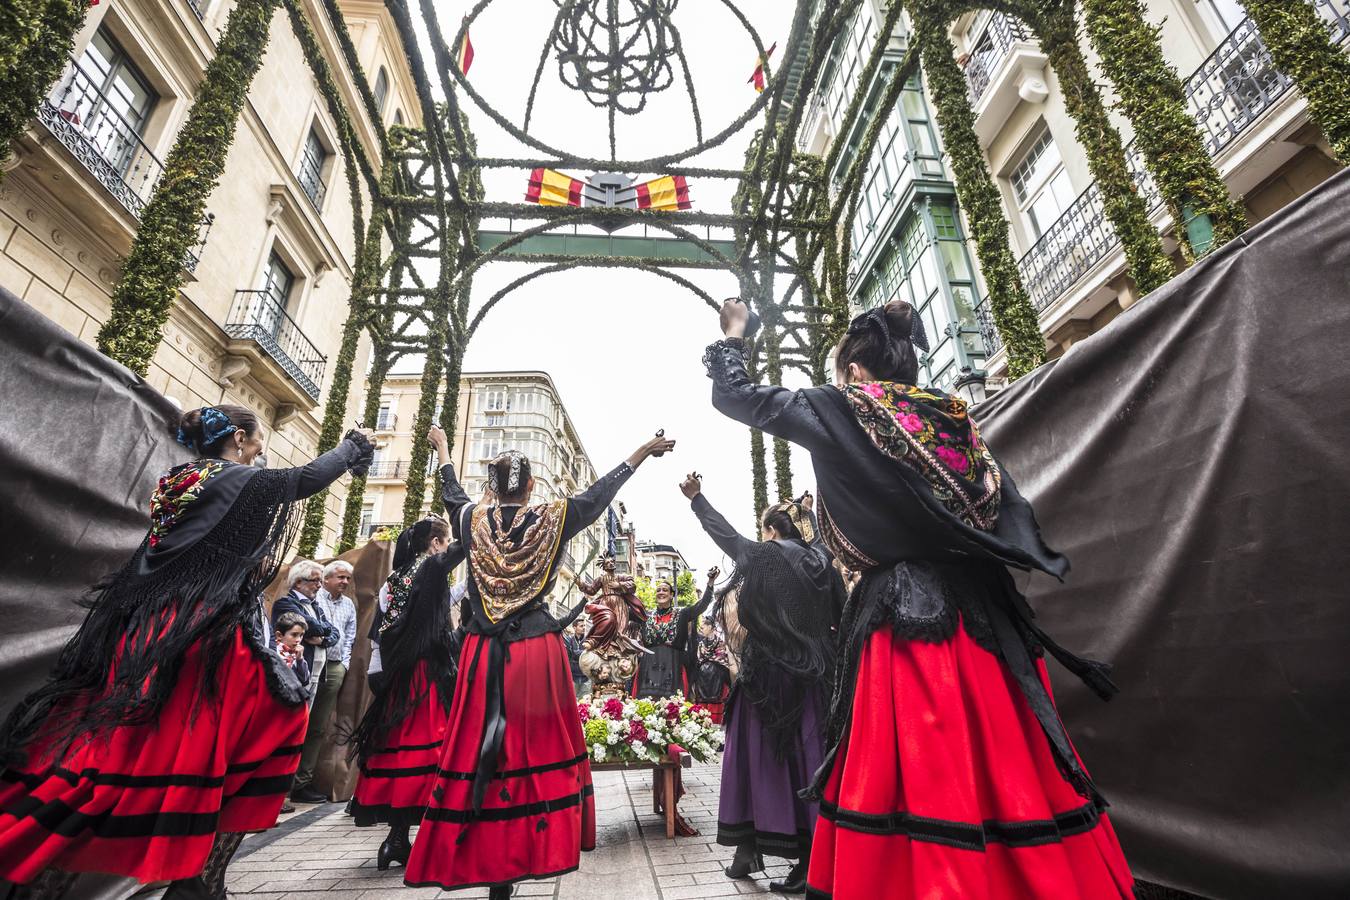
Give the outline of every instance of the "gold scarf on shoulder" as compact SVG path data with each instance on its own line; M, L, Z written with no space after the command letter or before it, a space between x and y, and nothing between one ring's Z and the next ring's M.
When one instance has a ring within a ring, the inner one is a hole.
M511 529L506 529L500 506L476 506L471 515L471 548L468 561L488 619L495 623L515 613L539 595L546 585L555 558L559 549L566 510L565 500L519 509L518 518L535 512L536 521L526 528L518 543L510 538Z

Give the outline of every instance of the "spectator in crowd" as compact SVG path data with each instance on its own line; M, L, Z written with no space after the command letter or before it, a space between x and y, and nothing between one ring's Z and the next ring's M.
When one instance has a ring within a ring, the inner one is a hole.
M307 627L303 617L295 613L284 613L277 617L275 625L275 647L276 651L285 664L296 672L297 678L303 683L309 680L309 672L301 646Z
M310 691L308 704L312 711L317 688L330 650L338 647L341 635L331 624L315 599L322 583L322 569L315 561L301 560L290 566L287 579L289 593L277 599L273 606L272 613L274 626L281 613L292 612L300 615L306 620L307 630L303 641L306 662L310 670Z
M322 584L313 601L328 622L339 633L339 641L328 652L322 675L318 678L300 763L293 786L292 799L302 802L325 802L330 798L313 788L314 773L320 755L333 738L329 727L345 675L350 663L351 652L356 636L356 609L350 597L353 573L351 564L337 559L322 569Z
M589 680L583 671L579 660L583 650L582 644L587 632L587 622L579 617L563 635L564 643L567 653L576 696L580 698L587 692Z

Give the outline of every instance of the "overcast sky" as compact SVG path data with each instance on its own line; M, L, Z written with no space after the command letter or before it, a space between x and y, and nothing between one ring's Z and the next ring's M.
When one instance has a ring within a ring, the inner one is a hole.
M577 270L539 278L512 294L485 319L466 354L465 371L539 369L551 374L596 470L605 473L660 428L679 442L673 455L647 461L620 494L641 539L675 545L700 574L710 565L730 566L699 527L677 485L688 470L702 472L707 496L744 534L753 533L748 430L713 411L701 359L704 346L720 337L716 315L697 296L662 278L635 270ZM754 44L723 4L710 0L683 0L673 13L699 98L705 136L720 132L757 98L747 81L755 65ZM476 54L469 77L476 89L519 125L534 72L556 8L543 0L496 0L475 22L470 33ZM604 115L559 81L556 56L551 54L539 88L530 134L577 155L609 156ZM621 159L668 153L694 144L693 122L677 64L675 84L652 99L642 114L619 121L618 154ZM766 45L785 40L793 5L779 0L740 0L739 5ZM470 104L468 112L482 155L519 157L543 155L527 149ZM697 165L739 168L758 118L749 127L695 160ZM727 213L733 183L690 179L695 210ZM476 305L531 267L520 263L492 263L474 281ZM528 174L507 170L486 178L489 199L522 200ZM715 297L734 295L737 283L732 273L679 270ZM469 4L466 0L439 0L438 13L449 40ZM794 452L795 491L814 486L806 454ZM584 179L590 172L568 173Z

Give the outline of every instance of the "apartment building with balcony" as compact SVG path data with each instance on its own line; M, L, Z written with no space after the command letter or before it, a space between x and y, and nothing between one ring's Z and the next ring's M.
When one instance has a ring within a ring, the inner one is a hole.
M1053 70L1030 32L1015 19L986 11L959 16L949 27L976 117L976 132L1002 199L1021 276L1038 314L1051 359L1103 326L1138 299L1119 241L1107 218ZM923 309L933 348L924 361L930 382L949 388L963 365L997 380L1005 369L1005 356L988 312L984 286L950 187L939 135L927 116L928 102L917 81L887 125L869 168L850 261L850 297L859 309L900 297ZM1189 105L1218 169L1255 223L1330 177L1338 168L1291 80L1274 68L1269 53L1239 0L1146 0L1147 20L1160 26L1163 54L1182 76ZM849 72L858 71L875 41L880 3L865 0L848 37L837 44L831 66L817 83L813 107L817 117L803 139L804 149L819 152L841 137L830 130L831 108L846 102ZM1129 163L1167 249L1177 253L1177 239L1158 192L1131 141L1132 129L1123 116L1112 114L1127 144ZM1350 0L1310 0L1342 46L1350 49ZM907 41L903 29L887 39L899 49ZM1083 49L1093 66L1097 58L1084 36ZM929 212L920 216L914 198L921 197ZM1098 77L1111 104L1108 78Z
M544 502L572 495L590 486L598 476L550 377L544 372L465 373L461 376L456 433L451 436L451 458L468 495L476 500L486 489L486 463L507 449L519 450L528 457L536 484L532 501ZM385 526L401 523L413 437L412 430L421 393L421 372L389 375L384 385L375 428L377 451L367 481L359 534L364 540ZM551 599L559 611L565 600L574 605L582 596L571 588L579 572L589 572L607 545L607 518L603 517L562 548L558 582ZM432 499L428 493L423 509L430 513ZM436 467L434 458L428 462L428 473ZM622 510L614 509L621 522Z
M267 454L274 467L302 463L316 452L321 412L346 315L354 258L353 207L335 126L284 11L277 8L264 60L244 105L221 179L208 200L195 247L183 261L186 277L145 380L184 408L224 401L256 409L268 427ZM91 345L109 313L113 288L149 200L234 4L229 0L122 0L91 6L68 63L25 132L2 157L6 175L0 187L0 284ZM386 124L419 119L415 90L393 20L381 2L343 0L339 5ZM322 2L303 3L367 156L379 161L380 143ZM342 485L331 493L329 524L320 552L331 546L339 520ZM359 378L352 399L359 404Z
M682 573L693 570L677 548L667 544L661 544L649 541L640 541L636 546L637 567L639 572L645 577L653 581L665 580L674 583Z

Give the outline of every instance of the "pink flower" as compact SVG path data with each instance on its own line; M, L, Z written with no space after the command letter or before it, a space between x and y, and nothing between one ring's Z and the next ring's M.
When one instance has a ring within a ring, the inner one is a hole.
M880 385L873 383L860 384L860 389L871 397L879 399L884 397L884 390Z
M610 698L605 703L603 710L604 715L616 721L622 720L623 716L623 702L616 698Z
M902 428L908 432L915 433L922 431L923 427L923 423L921 419L917 414L910 413L908 414L897 414L896 419Z
M648 738L649 734L645 726L640 720L635 719L630 722L629 729L629 736L631 740L639 742L645 742Z
M937 447L935 451L940 460L949 467L963 474L969 471L969 460L965 455L954 449L946 447Z
M674 702L667 703L666 712L666 716L669 720L674 721L678 720L680 713L680 705Z
M580 720L582 724L588 721L590 717L590 709L589 704L579 703L577 707Z

